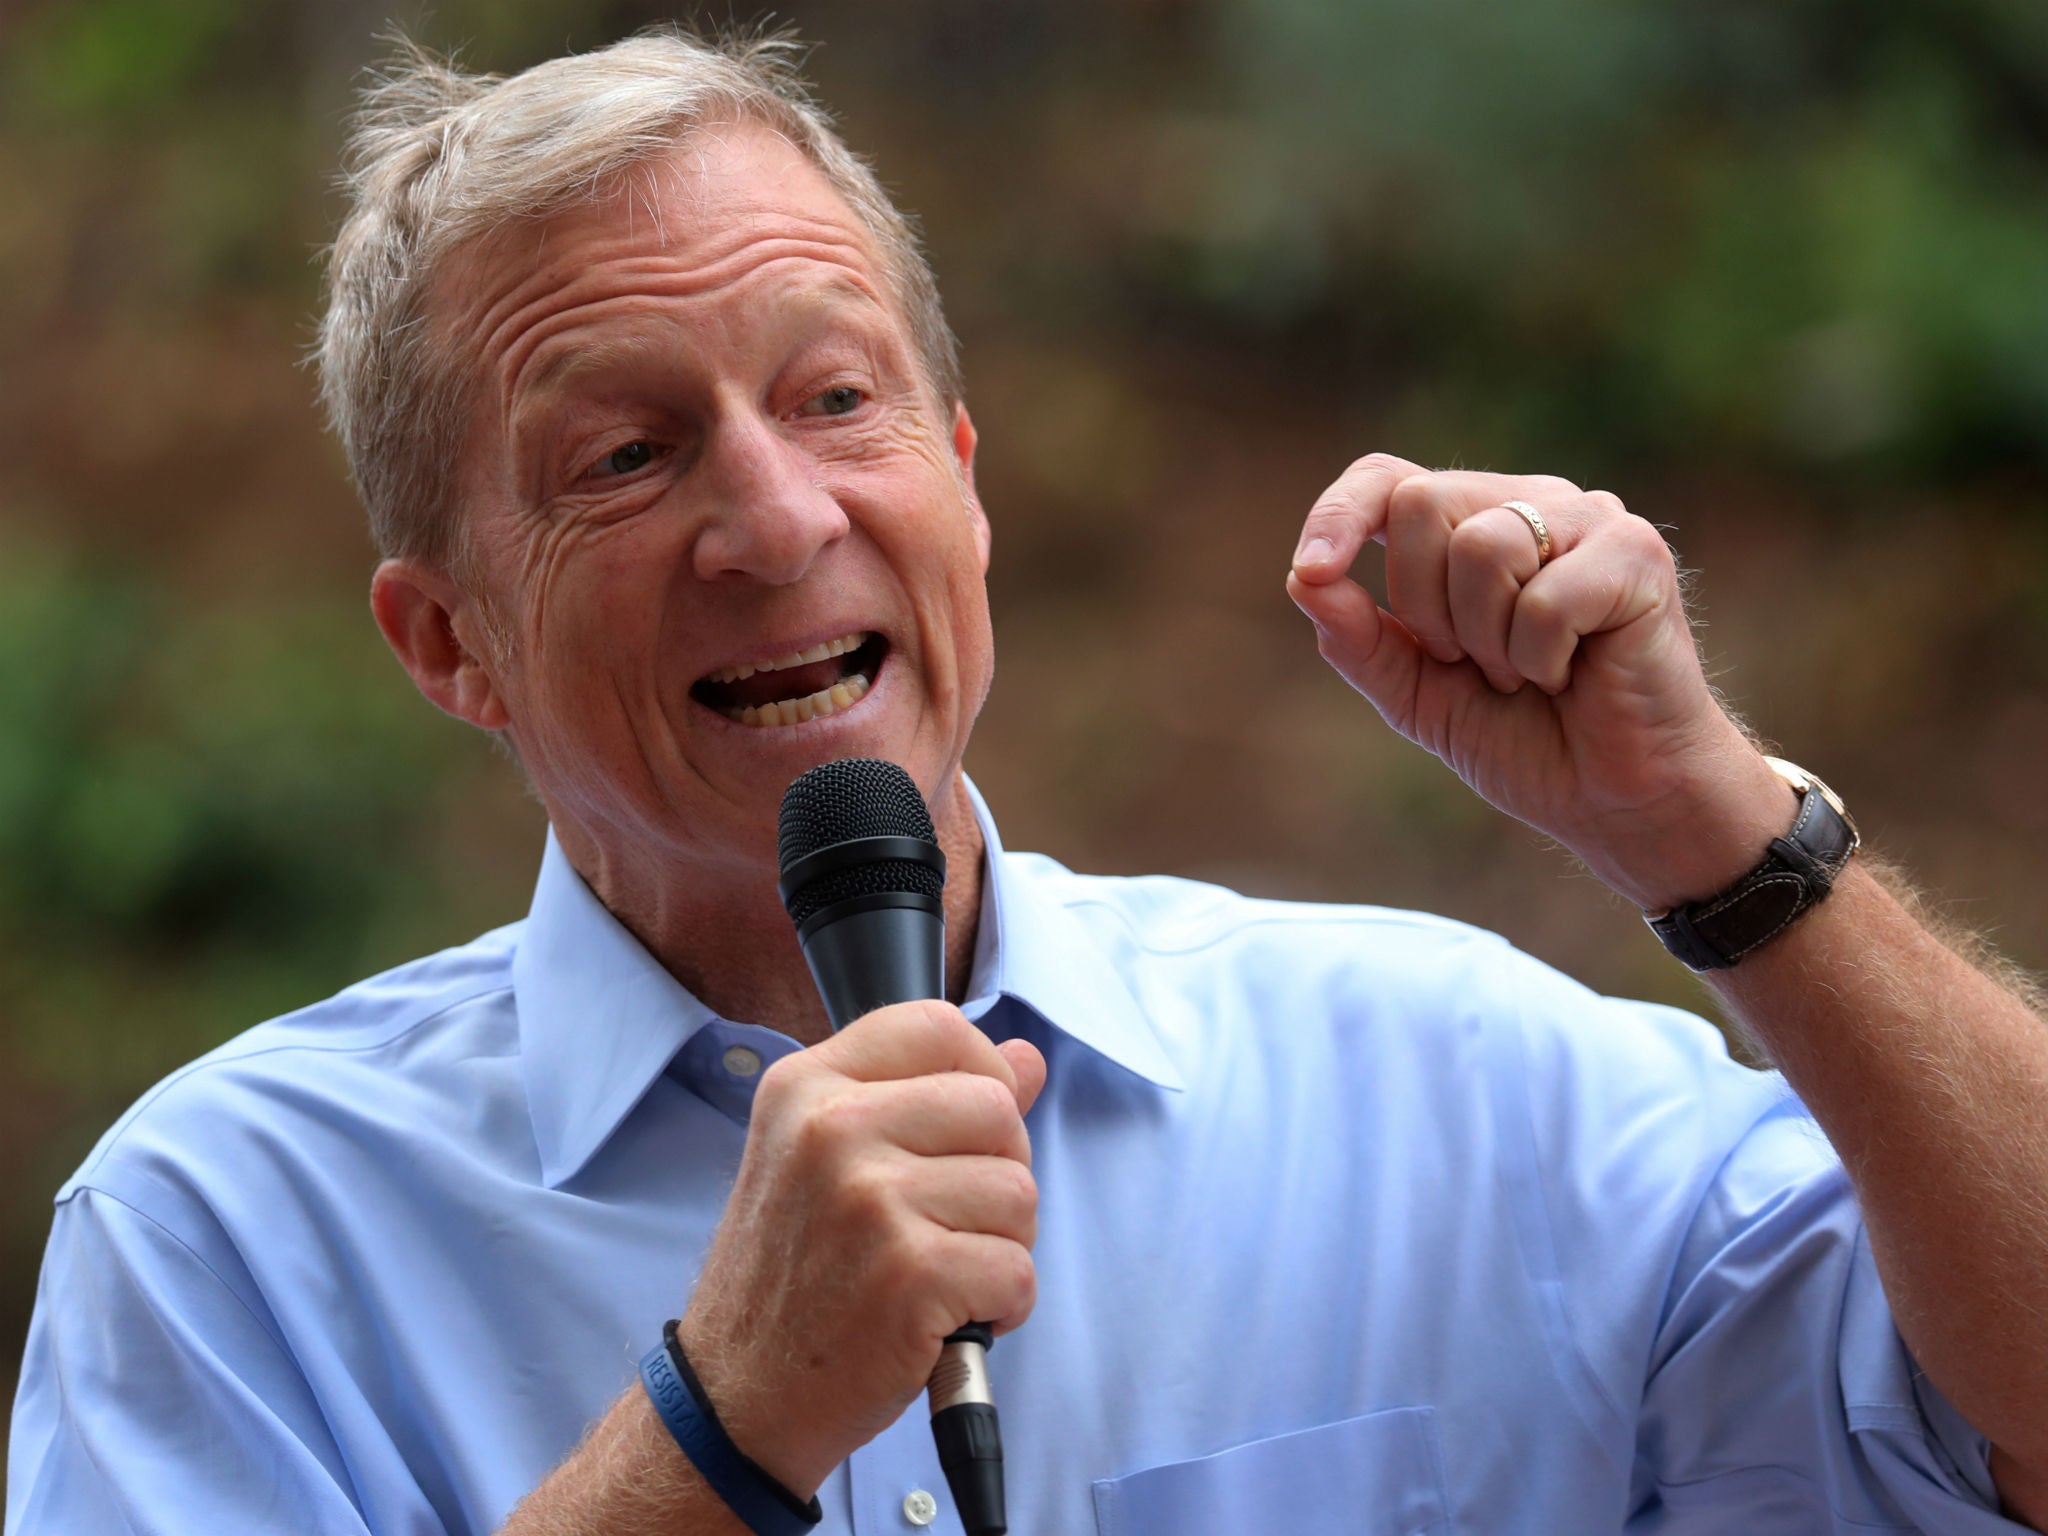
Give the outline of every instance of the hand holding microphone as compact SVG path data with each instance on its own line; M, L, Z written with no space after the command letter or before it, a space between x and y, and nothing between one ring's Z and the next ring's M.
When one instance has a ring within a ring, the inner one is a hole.
M734 1443L793 1492L807 1498L839 1462L894 1422L923 1388L945 1341L964 1319L987 1319L998 1335L1025 1321L1035 1300L1036 1194L1023 1118L1044 1082L1044 1060L1028 1042L994 1044L951 1005L937 999L899 1003L862 1014L829 1040L776 1062L757 1089L747 1145L726 1211L680 1328L682 1340ZM884 958L849 963L860 976L887 978L905 967Z
M944 997L944 860L928 808L910 774L892 761L853 758L827 763L800 775L785 792L779 815L779 888L835 1031L870 1012L908 999ZM947 1335L928 1382L932 1428L941 1463L967 1536L1004 1536L1007 1526L1002 1441L985 1358L994 1336L990 1322L969 1320Z

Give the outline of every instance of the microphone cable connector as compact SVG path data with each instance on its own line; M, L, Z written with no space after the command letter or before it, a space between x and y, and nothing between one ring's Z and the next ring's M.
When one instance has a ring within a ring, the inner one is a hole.
M927 1386L932 1428L939 1459L967 1536L1003 1536L1007 1529L1003 1455L999 1422L986 1364L986 1354L994 1339L986 1323L970 1323L947 1337Z

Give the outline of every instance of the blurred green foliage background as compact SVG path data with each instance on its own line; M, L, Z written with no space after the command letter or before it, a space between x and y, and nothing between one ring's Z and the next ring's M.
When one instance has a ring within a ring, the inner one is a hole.
M1320 664L1279 583L1301 512L1350 457L1381 446L1425 462L1559 473L1610 489L1666 527L1698 579L1705 640L1725 689L1761 728L1847 793L1869 832L2030 965L2048 956L2048 203L2048 11L2035 0L1343 0L876 0L859 7L788 3L826 99L924 226L965 350L995 544L1001 679L970 760L1011 841L1099 870L1172 869L1270 892L1426 906L1491 925L1606 989L1703 1003L1622 906L1387 732ZM412 695L364 611L369 546L298 360L310 338L342 114L387 19L491 69L603 42L669 13L627 0L448 0L427 15L349 0L20 0L0 12L0 1160L0 1353L17 1359L52 1191L121 1108L160 1074L256 1020L524 911L540 821L506 763Z

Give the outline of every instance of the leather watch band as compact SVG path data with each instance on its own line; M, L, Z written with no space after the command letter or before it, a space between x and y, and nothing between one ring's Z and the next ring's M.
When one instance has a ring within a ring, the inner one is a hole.
M1827 896L1839 871L1861 843L1853 822L1824 783L1795 766L1772 758L1771 766L1802 792L1799 810L1789 833L1772 841L1761 864L1720 894L1658 914L1646 914L1646 922L1671 953L1696 972L1729 967L1785 930L1804 912Z

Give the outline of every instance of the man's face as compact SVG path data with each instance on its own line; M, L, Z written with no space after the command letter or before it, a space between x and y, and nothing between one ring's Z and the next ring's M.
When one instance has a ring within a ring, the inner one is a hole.
M445 325L477 350L476 399L460 467L475 578L502 634L483 648L512 741L560 827L594 841L602 856L756 864L770 856L781 791L804 768L847 755L902 762L930 798L955 774L993 670L985 586L989 531L972 486L973 427L938 403L864 227L813 165L767 128L744 124L702 132L624 196L496 241L443 282Z

